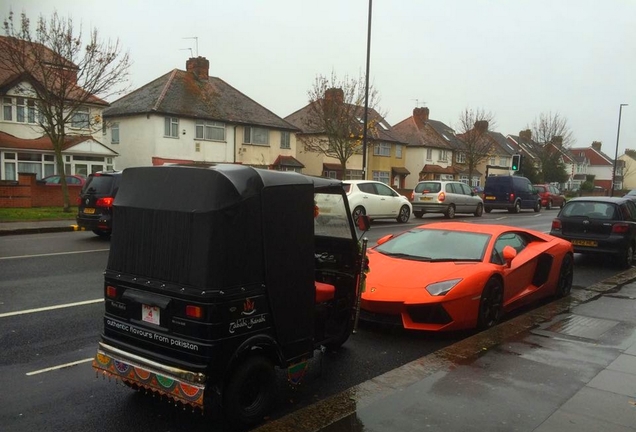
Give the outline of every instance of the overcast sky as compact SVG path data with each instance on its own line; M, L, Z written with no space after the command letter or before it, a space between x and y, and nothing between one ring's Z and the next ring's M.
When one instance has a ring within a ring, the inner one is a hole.
M467 108L481 108L494 114L498 133L515 134L531 125L541 113L558 113L565 117L576 141L574 147L589 146L593 140L603 142L602 150L613 157L616 145L620 103L628 103L622 110L619 155L626 148L636 149L636 0L374 0L373 7L370 66L370 79L380 95L380 107L392 125L410 116L417 105L430 108L430 117L457 128L460 113ZM33 23L39 15L50 16L53 10L83 26L85 32L96 27L103 39L119 39L134 61L131 74L133 90L176 68L183 69L192 52L210 60L210 75L220 78L283 118L307 104L307 94L317 75L357 76L365 72L369 0L201 0L183 1L87 0L7 0L0 8L4 19L11 9L18 14L24 11Z

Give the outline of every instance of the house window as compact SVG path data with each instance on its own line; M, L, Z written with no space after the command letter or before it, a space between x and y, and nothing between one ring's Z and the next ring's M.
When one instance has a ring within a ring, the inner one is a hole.
M432 149L428 148L426 150L426 159L427 161L431 161L432 159Z
M74 128L87 129L89 126L89 110L86 108L78 108L73 114L71 120L71 126Z
M387 143L376 143L374 146L374 155L379 156L390 156L391 150L391 145Z
M281 133L281 137L280 148L283 149L289 149L291 148L290 143L290 132L282 131Z
M324 170L323 173L323 177L331 178L336 179L337 177L337 171L329 170Z
M20 97L16 98L16 121L22 123L26 122L25 117L25 98L21 98Z
M178 138L178 129L179 123L178 118L172 117L166 117L165 119L164 136L168 137L177 138Z
M388 185L390 184L390 173L387 171L373 171L373 179L374 181L378 181Z
M505 167L510 166L510 158L506 157L500 157L500 166L504 166Z
M119 127L119 123L114 123L111 127L111 143L114 144L118 144L120 141Z
M447 161L447 151L445 150L439 150L439 156L438 161L443 161L443 162Z
M200 152L200 144L201 143L197 142L195 144L195 152Z
M31 99L27 101L27 122L32 124L36 123L36 115L35 104L35 100Z
M14 98L8 97L3 98L2 106L3 110L2 119L6 121L14 121L22 123L27 123L36 124L36 101L33 99L29 99L21 97L15 98L15 112L14 109ZM39 120L42 117L40 113Z
M363 178L363 174L362 170L346 170L346 174L345 179L350 180L362 180Z
M402 158L402 146L398 144L397 146L396 144L396 158Z
M269 145L269 130L264 128L254 127L244 127L244 143L250 144L261 145Z
M225 141L225 123L206 121L197 121L195 128L195 135L196 139L219 141Z
M3 119L6 121L11 121L13 120L12 113L12 98L8 97L4 97L6 98L3 98Z
M459 180L461 180L459 181L465 184L469 184L469 177L466 175L462 175Z
M458 152L456 158L458 163L465 163L466 161L466 154L462 152Z
M494 166L496 162L496 158L493 156L494 157L490 157L489 162L489 164Z

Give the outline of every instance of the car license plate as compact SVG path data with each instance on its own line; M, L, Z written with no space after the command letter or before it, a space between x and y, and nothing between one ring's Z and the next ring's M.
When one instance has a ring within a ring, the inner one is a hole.
M570 242L574 245L579 246L596 247L598 246L597 241L585 240L573 240Z
M82 211L86 214L94 214L95 212L95 208L86 208Z
M143 321L158 325L160 324L160 311L159 307L142 304L142 319Z
M431 197L427 197L424 196L420 197L420 200L423 201L430 201L431 199Z
M494 200L497 198L494 196L486 196L485 199L488 200Z

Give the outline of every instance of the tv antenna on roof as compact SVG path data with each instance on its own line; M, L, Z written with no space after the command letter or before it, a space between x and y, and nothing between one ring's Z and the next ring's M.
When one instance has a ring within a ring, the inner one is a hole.
M415 101L416 101L416 107L419 107L419 99L415 98L417 99L411 99ZM422 102L423 105L427 104L425 103L427 102Z
M198 37L185 37L181 39L194 39L195 41L195 47L196 55L198 58Z
M179 49L182 50L188 50L190 51L190 55L191 59L193 57L192 48L186 48L184 49Z

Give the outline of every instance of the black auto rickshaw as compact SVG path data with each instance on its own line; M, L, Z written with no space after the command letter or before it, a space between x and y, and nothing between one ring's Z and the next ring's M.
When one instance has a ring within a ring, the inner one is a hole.
M171 165L125 169L114 205L114 224L109 257L104 281L105 303L104 330L92 367L135 388L158 393L183 404L199 408L218 406L231 423L245 427L260 422L271 408L276 386L274 367L298 371L319 347L336 348L343 344L352 332L364 260L364 247L360 247L342 185L338 180L311 177L296 173L262 170L240 165L221 165L205 167Z

